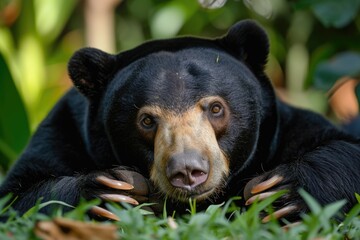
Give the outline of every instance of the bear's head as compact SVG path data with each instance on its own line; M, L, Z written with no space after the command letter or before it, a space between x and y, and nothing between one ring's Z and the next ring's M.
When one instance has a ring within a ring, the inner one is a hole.
M268 53L268 40L263 30L252 21L242 21L232 27L226 35L217 39L205 39L189 37L152 41L117 55L111 55L96 49L86 48L75 53L69 64L69 72L76 88L87 98L89 105L87 124L88 148L98 163L111 167L115 164L139 169L142 174L150 178L156 187L173 199L185 201L190 198L201 200L217 195L230 180L229 175L234 176L252 164L251 160L260 150L267 151L271 141L264 141L260 135L271 135L274 130L270 117L274 102L274 93L264 71Z

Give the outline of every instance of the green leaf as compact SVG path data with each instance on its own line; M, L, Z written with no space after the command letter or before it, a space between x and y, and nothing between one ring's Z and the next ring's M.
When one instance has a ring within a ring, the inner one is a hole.
M6 169L10 166L11 163L23 149L30 135L28 120L24 105L14 83L11 75L4 58L0 54L0 77L1 75L0 84L0 131L0 165Z
M143 209L145 207L149 207L157 204L155 203L144 203L140 205L139 205L133 208L136 209L143 215L154 215L154 212L153 212Z
M329 27L333 27L340 28L345 26L351 22L356 16L359 10L360 6L360 1L356 0L340 0L342 1L336 0L299 0L294 5L295 9L300 10L300 9L309 8L313 11L315 15L324 26Z
M210 215L214 214L219 209L224 206L225 202L222 202L224 203L211 205L206 209L206 213Z
M31 208L25 213L24 213L23 217L25 218L29 218L33 216L35 214L41 209L50 205L56 204L57 205L65 206L66 207L73 208L75 207L64 202L55 200L51 200L40 204L36 204L35 206Z
M360 202L360 195L357 193L355 193L355 196L358 202L359 204Z
M312 213L316 214L320 214L322 210L322 208L320 204L308 193L305 190L301 189L300 188L299 193L303 198L305 202L306 202L310 209Z
M100 204L100 199L94 199L90 201L87 201L83 199L81 199L79 205L71 211L65 213L64 216L67 216L65 217L77 220L82 220L86 219L87 215L87 212L94 206L96 206ZM73 208L73 207L68 205L64 205L64 206Z
M77 1L69 0L64 0L60 1L56 0L34 0L34 4L35 16L37 30L43 38L45 42L50 43L56 39L63 29L73 11L74 11L75 7L78 3Z
M320 63L316 68L314 74L314 87L327 91L331 88L338 79L344 76L356 76L360 74L360 54L353 52L343 52L326 61Z
M9 194L4 197L0 199L0 216L6 212L11 206L13 203L17 198L14 198L14 199L10 204L9 201L10 200L12 196L13 195Z
M189 198L189 203L190 211L191 215L195 215L197 211L196 210L196 205L197 207L196 200L197 199L193 199Z
M324 26L328 27L332 27L341 28L345 26L351 22L356 16L360 5L358 0L332 0L330 1L317 1L317 4L312 5L312 9L314 13Z
M343 223L344 226L346 226L350 224L353 220L354 219L359 216L360 212L360 204L358 204L354 206L346 215L346 217Z
M346 200L339 200L341 201L334 202L329 204L324 207L324 212L325 218L327 221L337 213L339 212L342 207L346 204Z

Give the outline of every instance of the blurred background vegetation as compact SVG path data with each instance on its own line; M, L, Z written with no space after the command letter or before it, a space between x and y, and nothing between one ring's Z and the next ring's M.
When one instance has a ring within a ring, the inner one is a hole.
M339 97L346 100L345 107L352 107L350 117L358 113L357 94L357 84L360 71L360 0L178 0L30 0L0 0L0 171L3 175L19 155L39 123L65 91L72 86L67 74L67 63L73 52L82 47L91 46L113 53L131 48L149 39L174 37L180 35L199 35L205 37L216 37L224 34L229 27L239 20L249 18L257 20L268 32L271 44L271 51L267 70L280 97L294 105L312 109L325 115L331 115L339 104L329 104L329 90L331 95L345 82L350 82L350 91ZM341 111L334 115L334 120L348 120L349 112L341 116ZM333 88L336 81L343 78L337 85Z

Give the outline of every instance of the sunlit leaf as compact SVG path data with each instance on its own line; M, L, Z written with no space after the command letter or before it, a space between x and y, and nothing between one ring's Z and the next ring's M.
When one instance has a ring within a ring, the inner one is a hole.
M34 0L35 20L37 31L42 35L43 39L47 42L51 42L59 35L74 9L78 2L73 0L64 0L60 1L56 0Z
M10 163L16 158L26 144L30 134L28 120L24 105L16 88L11 75L4 58L0 54L0 77L1 75L0 84L0 132L0 164L6 168L8 168Z
M261 16L262 16L269 19L271 17L273 9L272 8L272 2L269 0L244 0L244 4L249 8Z
M160 9L157 12L154 17L151 23L151 32L154 38L166 38L175 36L180 30L183 25L185 21L186 15L182 8L176 5L170 5Z
M19 81L20 82L20 86L19 90L21 94L28 109L30 109L29 114L29 120L31 129L34 129L39 122L40 121L39 117L34 110L39 102L41 98L41 94L43 93L46 81L46 77L45 54L44 49L41 43L34 34L29 34L23 37L22 37L19 43L19 48L18 52L19 56L19 66L21 69L21 73Z

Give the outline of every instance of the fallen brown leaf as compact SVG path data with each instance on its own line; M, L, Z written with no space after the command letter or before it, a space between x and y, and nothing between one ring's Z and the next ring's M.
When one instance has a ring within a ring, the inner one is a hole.
M108 224L96 223L84 222L61 218L56 218L51 221L41 221L37 223L34 230L36 235L42 239L47 240L113 240L118 239L117 234L117 229L115 225Z

